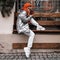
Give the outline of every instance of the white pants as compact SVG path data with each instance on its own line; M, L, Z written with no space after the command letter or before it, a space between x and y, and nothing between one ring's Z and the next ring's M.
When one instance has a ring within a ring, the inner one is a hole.
M19 29L19 25L17 29L18 33L23 33L28 36L29 36L28 41L27 47L31 48L33 43L34 37L35 35L33 31L29 29L29 25L27 24L23 26L22 25L21 29Z
M24 35L25 33L28 37L29 36L27 47L31 48L32 46L35 34L34 33L31 29L29 32L24 32Z
M21 24L23 23L20 23L19 22L18 20L18 24L19 23L18 25L17 23L17 29L18 33L22 33L21 32L28 36L29 36L27 47L31 48L33 43L34 37L35 35L33 31L29 29L29 27L28 22L26 25L19 27L20 25ZM30 22L37 27L41 27L40 26L32 17L30 21Z

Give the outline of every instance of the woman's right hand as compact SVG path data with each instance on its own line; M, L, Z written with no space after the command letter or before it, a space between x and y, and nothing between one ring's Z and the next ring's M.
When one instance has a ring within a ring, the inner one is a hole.
M32 15L29 16L32 17Z

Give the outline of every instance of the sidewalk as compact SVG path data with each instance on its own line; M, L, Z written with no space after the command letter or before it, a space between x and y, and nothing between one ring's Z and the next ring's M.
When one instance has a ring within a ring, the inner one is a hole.
M60 50L56 50L50 49L51 50L47 49L33 49L32 51L31 49L31 54L29 58L26 58L25 53L24 54L23 50L18 50L20 51L15 50L15 52L13 49L13 52L7 53L0 53L0 60L60 60Z

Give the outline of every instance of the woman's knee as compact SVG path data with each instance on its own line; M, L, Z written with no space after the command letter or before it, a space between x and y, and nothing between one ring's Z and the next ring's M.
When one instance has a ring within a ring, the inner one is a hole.
M31 30L30 36L33 36L34 38L35 34L33 31L32 31Z
M35 35L34 31L32 35L35 36Z

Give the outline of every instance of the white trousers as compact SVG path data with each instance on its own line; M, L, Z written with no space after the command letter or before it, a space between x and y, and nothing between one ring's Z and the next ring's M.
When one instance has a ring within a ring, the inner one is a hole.
M32 47L35 34L34 33L31 29L29 32L24 32L24 35L25 33L28 37L29 36L27 47L31 48Z
M29 25L27 24L23 26L22 25L21 30L19 27L20 25L17 26L18 33L22 33L21 32L28 36L29 36L27 47L31 48L33 43L34 37L35 35L33 31L29 29ZM39 27L40 26L32 17L30 21L30 22L37 27Z

